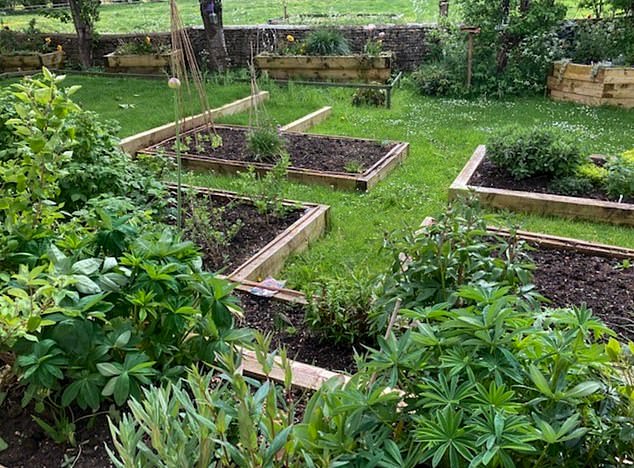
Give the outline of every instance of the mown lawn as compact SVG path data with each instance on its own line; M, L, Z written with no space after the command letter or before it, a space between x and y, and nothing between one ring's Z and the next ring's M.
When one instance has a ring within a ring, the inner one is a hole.
M634 147L634 112L610 108L593 108L553 102L541 97L511 99L502 101L438 99L422 97L404 87L394 95L394 109L356 108L350 105L351 90L296 87L282 88L264 83L260 86L272 93L266 110L281 125L325 105L333 106L333 114L329 120L314 128L312 132L408 141L411 145L409 157L401 167L369 193L338 192L328 188L284 183L284 193L287 198L329 204L332 208L332 230L306 253L290 260L284 273L291 286L299 287L319 275L345 273L348 266L354 269L368 269L375 272L385 267L387 259L379 253L385 234L407 227L415 227L424 217L439 213L446 204L448 187L478 144L482 144L494 129L510 123L559 127L575 136L586 153L615 153ZM80 103L108 118L116 119L122 124L121 136L130 135L170 120L172 114L171 95L164 82L129 79L108 79L71 76L67 84L83 84L76 96ZM633 229L604 224L513 214L506 218L526 229L630 247L634 247ZM226 85L209 84L209 95L213 104L217 105L248 95L248 87L241 82ZM186 177L192 183L226 189L237 189L236 178L199 173ZM222 119L223 122L248 124L248 113Z
M317 22L331 24L344 24L436 22L438 12L436 0L349 0L344 1L324 0L288 0L288 11L292 23ZM102 5L99 21L96 28L99 33L120 33L169 31L169 5L167 1L148 3ZM224 20L226 25L262 24L273 18L280 18L283 13L282 1L278 0L224 0ZM36 13L4 14L0 13L1 24L17 30L25 28L33 17L37 18L37 26L40 30L48 32L73 32L73 25ZM189 26L202 25L197 0L179 0L178 4L185 24ZM578 0L562 0L568 7L568 14L570 18L586 16L587 10L577 8ZM326 15L320 19L303 18L299 15ZM456 6L449 9L452 16L460 15Z

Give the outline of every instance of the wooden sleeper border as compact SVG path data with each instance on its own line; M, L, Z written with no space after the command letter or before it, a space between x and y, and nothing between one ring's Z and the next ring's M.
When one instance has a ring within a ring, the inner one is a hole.
M323 235L329 227L329 206L317 204L284 200L284 206L305 208L305 211L300 218L237 268L227 275L231 279L236 281L249 280L259 280L269 276L275 276L282 270L284 262L290 255L302 252L313 242ZM227 199L249 202L250 198L227 191L220 191L202 187L184 185L183 190L193 190L198 193L210 195ZM173 183L168 186L173 190L177 189Z
M486 156L486 147L482 144L476 150L461 172L451 185L449 191L450 201L462 195L475 194L482 204L494 208L573 218L577 218L616 224L634 226L634 204L622 203L585 198L485 187L469 184L470 180Z
M402 163L409 153L409 144L400 142L395 145L386 155L361 174L321 171L290 166L287 175L290 180L303 183L329 186L337 189L366 191L375 186L379 181L383 179L397 166ZM212 171L224 174L231 174L247 171L251 166L259 174L265 174L273 168L272 164L228 160L219 158L205 157L188 154L181 154L181 160L186 167L193 170ZM152 155L158 154L161 143L157 143L140 152ZM310 134L310 136L317 136L327 138L334 138L353 141L358 139L354 138L330 135ZM235 125L216 125L216 128L240 128L245 129L248 127ZM286 126L294 129L295 122ZM170 153L163 153L169 156L174 156Z
M598 243L572 238L551 235L522 230L518 230L513 233L510 230L493 226L488 226L487 231L492 234L507 237L514 234L520 239L540 246L546 249L558 249L605 257L634 260L634 249L611 245ZM421 224L421 228L431 225L435 222L433 217L427 217Z
M181 132L186 132L204 125L210 120L243 112L251 108L254 104L262 102L269 98L269 93L265 90L253 96L246 97L200 114L183 119L180 123L181 127ZM176 125L173 123L169 123L125 138L121 140L120 145L121 149L129 154L134 155L141 150L167 139L173 138L176 134Z

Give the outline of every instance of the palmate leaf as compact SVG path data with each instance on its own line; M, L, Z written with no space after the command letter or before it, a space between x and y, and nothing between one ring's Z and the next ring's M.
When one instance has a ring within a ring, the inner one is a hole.
M429 419L421 417L416 418L417 426L415 433L416 440L424 445L424 451L421 462L432 459L432 464L435 468L443 461L449 462L449 466L459 466L472 459L476 450L474 435L471 430L463 421L463 412L447 407L443 410L434 412Z

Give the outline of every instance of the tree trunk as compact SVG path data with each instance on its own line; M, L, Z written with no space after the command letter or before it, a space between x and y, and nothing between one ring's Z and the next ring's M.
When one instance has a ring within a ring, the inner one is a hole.
M78 40L79 58L82 68L87 68L91 66L92 62L92 40L93 34L92 25L85 20L82 14L81 0L69 0L69 5Z
M439 13L440 17L448 17L449 10L449 0L440 0L439 3Z
M222 12L222 0L200 0L200 10L203 21L208 51L209 52L208 67L211 71L225 72L227 65L227 53L224 35Z

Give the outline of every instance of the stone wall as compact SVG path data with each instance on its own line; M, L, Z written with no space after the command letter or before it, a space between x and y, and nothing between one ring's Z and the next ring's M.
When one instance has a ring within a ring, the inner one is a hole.
M249 59L252 46L255 53L271 50L278 41L285 41L286 36L291 34L299 41L314 28L305 26L261 25L257 26L225 26L225 38L231 67L244 67ZM431 24L411 24L386 26L377 28L376 32L385 31L384 49L395 52L397 70L414 70L424 59L428 51L427 34L436 26ZM95 42L93 57L95 66L104 66L103 56L113 51L119 42L133 39L142 40L147 34L119 34L117 35L100 35ZM61 44L67 55L67 62L70 66L77 64L78 51L75 35L63 34L50 34L54 45ZM360 52L368 38L368 32L361 26L348 26L339 28L349 41L353 51ZM203 28L192 28L188 30L195 51L203 61L206 53ZM153 41L169 44L170 38L169 32L149 34Z

